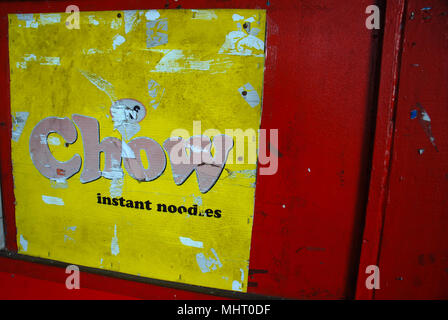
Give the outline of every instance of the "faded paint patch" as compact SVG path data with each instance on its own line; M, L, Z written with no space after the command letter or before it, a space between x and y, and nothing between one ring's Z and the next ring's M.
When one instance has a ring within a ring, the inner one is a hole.
M53 24L60 23L61 21L61 15L59 14L40 14L40 23L43 25Z
M25 23L25 27L28 28L38 28L38 23L35 19L34 14L16 14L18 20L26 22ZM20 24L19 23L19 27L21 27L24 25Z
M89 23L93 25L99 25L99 21L95 19L97 18L94 16L88 16Z
M201 206L203 202L202 199L202 197L200 195L196 197L195 196L193 193L192 198L193 196L193 202L199 206Z
M155 67L151 72L159 72L168 73L185 72L204 71L208 71L212 74L219 73L225 73L232 65L232 61L225 59L198 60L191 54L187 56L185 54L182 50L177 49L169 50L161 50L153 49L153 51L161 52L165 54Z
M241 95L252 108L253 108L260 104L260 98L257 92L254 88L250 83L248 83L238 89Z
M417 107L419 112L418 115L418 119L420 124L424 130L434 148L438 151L437 145L436 144L435 139L432 133L431 123L431 119L429 115L426 110L425 110L421 104L417 103Z
M227 34L224 44L221 47L219 51L220 55L221 54L248 56L252 55L260 57L264 57L264 41L256 36L260 33L260 29L256 28L251 28L250 22L255 22L255 20L252 16L251 18L245 20L246 22L242 25L238 21L237 25L238 31L232 31ZM234 13L233 20L236 21L242 20L241 17L245 18Z
M215 270L219 267L220 268L222 267L222 263L220 261L216 252L212 247L211 250L216 259L212 257L208 258L202 253L198 253L196 256L197 263L202 272L205 273Z
M146 19L150 21L154 21L158 19L160 17L160 13L156 10L150 10L145 13L145 15Z
M125 28L125 32L126 34L130 32L133 28L136 23L137 23L138 19L138 14L136 10L125 10L124 13Z
M49 136L47 139L49 145L53 145L58 146L61 144L59 138L54 136Z
M116 47L117 47L123 44L126 40L124 37L118 34L113 38L113 48L115 51Z
M44 203L52 205L57 205L61 206L64 205L64 201L61 198L55 197L50 196L42 195L42 199Z
M242 286L244 282L244 270L242 269L240 269L241 275L241 282L236 280L235 279L232 283L232 290L237 291L242 291Z
M41 61L42 60L44 61L39 63L42 65L60 65L60 57L41 57Z
M181 243L186 246L194 247L199 248L203 248L203 242L197 241L195 241L189 238L185 237L179 237Z
M147 28L147 48L150 48L166 44L168 43L168 20L166 19L161 19L159 20L149 21L146 26Z
M28 241L22 236L24 235L20 235L19 241L20 245L25 252L28 251Z
M16 142L18 142L22 134L27 120L29 116L29 112L16 112L12 117L12 140Z
M148 81L148 92L149 96L153 99L150 100L150 104L152 108L157 109L160 103L165 91L165 88L164 88L154 80L152 80L152 79Z
M214 10L198 10L192 9L191 11L193 12L192 19L201 20L214 20L218 19L217 15L215 14Z
M120 252L118 243L117 230L117 225L115 225L114 228L114 235L111 242L111 251L112 255L113 255L117 256L119 253Z

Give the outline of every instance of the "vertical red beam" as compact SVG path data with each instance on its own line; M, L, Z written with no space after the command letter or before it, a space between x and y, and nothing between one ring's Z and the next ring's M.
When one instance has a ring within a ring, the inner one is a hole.
M14 187L12 174L11 149L11 129L12 125L10 111L9 72L8 28L8 15L2 8L0 15L0 41L0 72L0 87L2 91L0 98L0 171L2 194L2 201L3 215L5 227L6 249L13 251L17 251L16 236L15 213L14 203L15 201L14 194Z
M369 192L362 246L355 299L374 299L374 290L367 289L365 285L366 275L366 267L370 265L378 265L379 255L384 218L388 192L389 177L395 125L394 116L396 111L402 43L406 0L387 1L385 22L384 26L385 30L384 34L380 82L374 147Z

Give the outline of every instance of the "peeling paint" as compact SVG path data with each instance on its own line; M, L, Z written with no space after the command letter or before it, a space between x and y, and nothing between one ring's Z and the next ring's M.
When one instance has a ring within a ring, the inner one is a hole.
M88 16L89 23L95 25L99 25L99 20L98 22L95 18L95 16Z
M50 136L49 136L47 140L49 145L53 145L58 146L61 144L59 139L58 137Z
M156 10L150 10L145 13L145 15L146 19L150 21L154 21L158 19L160 17L160 13Z
M49 13L51 14L40 14L40 23L43 25L45 25L59 23L61 22L61 15L59 14L53 14Z
M35 19L34 14L16 14L18 20L24 21L26 23L25 26L27 28L38 28L38 23Z
M113 48L115 51L116 47L117 47L123 44L126 40L124 37L118 34L113 38Z
M242 291L242 286L244 282L244 270L242 269L240 269L241 275L241 282L236 280L235 279L232 283L232 290L237 291Z
M156 20L147 22L146 26L147 30L147 48L150 48L166 44L168 43L168 20L166 19L159 19L161 20Z
M195 241L189 238L185 237L179 237L181 243L186 246L194 247L199 248L203 248L203 242L197 241Z
M157 109L165 92L165 88L162 88L160 84L158 84L154 79L153 81L152 79L148 81L148 92L149 96L153 99L150 100L150 104L152 108Z
M125 10L124 13L125 28L125 32L126 34L130 32L131 31L138 20L138 15L136 10Z
M260 98L257 92L254 88L250 83L248 83L238 89L241 95L252 108L253 108L260 104Z
M115 225L114 228L114 235L111 242L111 251L112 255L113 255L117 256L119 253L120 252L118 243L117 230L117 225Z
M418 102L417 107L419 111L418 115L418 119L420 124L423 128L431 143L438 152L438 150L434 136L433 137L431 126L431 119L429 115L426 111Z
M192 9L191 11L193 12L192 19L203 20L214 20L219 19L213 10L198 10Z
M19 242L24 252L25 250L25 252L28 251L28 241L22 236L24 235L20 235L20 239Z
M16 112L12 120L12 140L16 142L18 142L23 132L27 120L29 116L29 112Z
M214 255L216 259L212 258L213 257L208 258L202 253L198 253L196 256L197 263L202 272L205 273L215 270L219 267L220 269L222 266L222 264L219 259L216 252L212 247L211 250Z
M60 65L60 57L43 57L40 59L45 61L44 62L40 62L41 65Z

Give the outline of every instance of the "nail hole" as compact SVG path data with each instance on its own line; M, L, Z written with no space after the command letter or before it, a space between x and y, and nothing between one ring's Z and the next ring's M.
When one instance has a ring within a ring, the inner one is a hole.
M118 13L117 16L119 18L121 18L121 13Z
M248 95L247 94L247 91L243 91L242 94L244 96Z

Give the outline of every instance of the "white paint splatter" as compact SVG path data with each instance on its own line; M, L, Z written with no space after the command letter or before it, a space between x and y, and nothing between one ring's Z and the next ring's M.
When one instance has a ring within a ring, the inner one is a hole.
M122 21L120 20L112 20L111 23L111 28L117 30L115 29L119 29L120 25L121 27Z
M49 136L48 139L48 143L49 145L53 145L57 146L61 144L59 138L54 136Z
M66 240L75 241L73 238L67 235L64 235L64 242L68 241Z
M203 273L209 272L217 269L217 267L221 268L222 264L219 259L215 251L212 247L211 250L214 255L216 259L212 258L213 257L208 258L207 259L203 253L198 253L196 256L197 263L199 267Z
M260 104L260 98L257 92L254 88L250 83L248 83L238 89L241 95L252 108L253 108Z
M60 65L60 57L42 57L39 59L44 61L39 63L42 65Z
M126 34L130 32L131 31L138 20L136 19L138 18L137 11L135 10L125 10L124 13L125 28L125 32Z
M183 245L193 247L199 248L203 248L203 242L197 241L195 241L189 238L185 237L179 237L180 240Z
M131 158L135 159L136 158L134 152L126 143L123 138L122 143L122 158Z
M192 193L193 201L193 202L199 206L203 205L202 204L202 198L201 196L195 197L194 193L193 195Z
M203 20L208 20L219 19L213 10L198 10L192 9L193 14L192 19Z
M124 37L118 34L113 38L113 48L115 51L116 47L117 47L123 44L126 40Z
M119 253L120 252L118 243L117 230L117 225L115 225L114 228L114 237L112 238L111 245L111 251L112 255L113 255L117 256Z
M99 25L99 20L98 22L95 18L95 16L88 16L89 23L95 25Z
M42 194L42 199L44 203L54 205L60 205L60 206L64 205L64 203L63 199L56 197L49 196L43 195Z
M29 112L17 112L13 115L12 132L12 140L16 142L18 142L23 131L27 120L29 116Z
M176 72L182 70L182 68L179 64L178 60L184 58L184 54L183 54L182 50L179 50L176 49L172 50L159 50L166 53L155 67L155 70L152 70L152 72L171 72L169 73Z
M238 14L233 14L232 17L233 21L237 21L245 19L243 18L245 17Z
M244 270L242 269L240 269L241 275L241 283L240 281L234 280L232 283L232 290L237 291L242 291L242 285L244 281Z
M247 56L252 55L260 57L264 57L264 41L255 36L259 33L259 29L255 28L248 33L241 30L241 26L238 24L239 31L233 31L226 35L226 39L224 43L221 47L219 51L220 54L236 55Z
M38 28L38 23L35 19L33 14L16 14L18 20L23 21L26 23L25 27L28 28ZM19 26L21 26L20 24Z
M145 13L145 16L148 21L152 21L156 20L160 17L160 13L156 10L150 10Z
M20 239L19 242L24 252L25 250L25 253L28 249L28 241L22 236L24 235L20 235Z
M254 170L247 170L231 171L227 177L231 179L243 177L244 178L255 178L256 174L256 169L252 169Z
M40 14L40 23L43 25L45 25L59 23L61 22L61 15L59 14Z
M152 98L150 102L151 106L155 109L158 107L164 94L165 90L165 88L164 88L154 80L152 80L152 79L148 81L148 93L151 98Z

